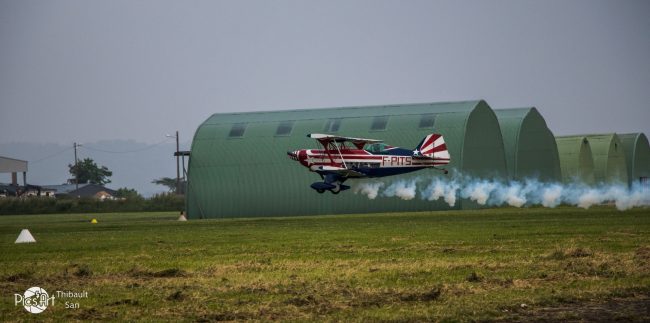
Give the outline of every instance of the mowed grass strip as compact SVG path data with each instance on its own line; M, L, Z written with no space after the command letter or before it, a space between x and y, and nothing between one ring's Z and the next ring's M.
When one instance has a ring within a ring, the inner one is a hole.
M0 216L0 317L1 321L44 320L114 320L195 321L244 320L381 320L388 321L576 319L581 318L648 320L650 303L650 209L636 209L620 212L608 206L585 210L573 208L495 209L489 210L275 218L199 220L178 223L176 213ZM22 294L30 286L40 286L52 294L56 290L88 291L88 299L57 299L55 304L37 316L14 304L14 293ZM38 241L34 244L13 244L22 228L28 228ZM79 303L79 309L65 309L65 300ZM99 224L88 223L95 217Z

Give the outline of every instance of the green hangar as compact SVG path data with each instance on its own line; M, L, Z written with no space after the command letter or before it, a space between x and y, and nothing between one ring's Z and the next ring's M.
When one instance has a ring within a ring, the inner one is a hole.
M507 166L510 179L521 180L532 178L550 182L557 182L561 180L561 172L557 146L554 135L548 128L544 119L535 107L528 108L503 109L495 110L501 130L504 142Z
M586 184L629 184L626 157L626 152L624 146L616 134L612 133L608 134L579 135L575 136L556 137L562 170L563 178L565 182L581 181Z
M650 146L647 137L642 133L631 133L629 134L620 134L618 135L625 151L627 167L628 181L630 185L634 185L636 183L643 184L647 184L650 177Z
M502 137L497 118L487 102L477 101L335 108L262 112L214 114L199 126L193 138L188 169L188 184L186 198L186 210L189 218L285 216L450 209L443 201L425 201L418 196L409 201L393 198L378 197L373 199L353 193L356 179L345 183L354 188L344 194L318 194L308 186L321 178L315 173L311 173L288 158L286 152L303 148L318 148L318 142L305 136L310 133L326 133L383 140L390 145L413 149L429 133L441 133L445 138L451 158L449 177L455 172L482 177L506 178L508 174ZM422 170L409 174L387 178L388 181L421 179L417 185L425 185L436 176L446 176L436 170ZM470 208L474 206L470 201L460 201L454 208Z
M626 158L624 148L621 142L616 134L606 134L586 135L591 147L594 164L594 172L596 183L628 184L628 180Z
M556 138L557 146L559 155L562 178L565 183L578 182L590 185L595 184L594 165L590 144L587 138L583 136L561 136Z

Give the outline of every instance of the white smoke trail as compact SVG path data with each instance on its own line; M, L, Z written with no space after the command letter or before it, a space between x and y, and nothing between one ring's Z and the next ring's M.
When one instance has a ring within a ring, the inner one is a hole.
M558 206L561 202L561 198L563 190L562 186L558 184L552 184L543 189L542 195L541 206L548 207L552 208Z
M629 209L636 206L650 206L650 188L646 187L636 184L634 185L631 193L629 194L623 195L616 199L615 206L620 210L624 210Z
M468 176L457 175L449 177L418 178L407 180L399 180L387 185L380 181L370 182L362 182L354 187L354 192L364 194L370 199L374 199L379 196L392 197L398 197L404 200L412 200L419 194L421 199L429 201L436 201L441 199L451 207L455 206L459 198L474 201L480 205L497 206L507 205L517 207L539 205L552 208L562 204L575 206L587 209L595 205L606 203L612 203L620 210L626 210L634 207L645 206L650 206L650 187L635 184L630 188L622 184L588 186L580 184L547 183L532 179L521 181L504 181L489 179L479 179Z
M374 200L378 195L379 191L384 185L384 183L380 182L362 182L353 187L353 191L355 194L359 194L366 195L369 199Z
M433 201L443 198L448 205L452 207L455 205L457 197L456 198L456 193L460 186L456 181L445 182L438 178L433 180L427 188L422 192L421 197L426 200Z
M385 196L390 197L395 196L400 198L404 200L412 200L416 195L417 186L416 180L406 181L401 180L394 183L387 187L383 194Z

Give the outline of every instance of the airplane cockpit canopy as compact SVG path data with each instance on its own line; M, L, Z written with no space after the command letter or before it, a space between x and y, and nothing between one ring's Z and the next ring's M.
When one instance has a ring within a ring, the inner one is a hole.
M385 153L387 149L392 147L384 143L369 143L364 146L364 150L372 154L380 154Z

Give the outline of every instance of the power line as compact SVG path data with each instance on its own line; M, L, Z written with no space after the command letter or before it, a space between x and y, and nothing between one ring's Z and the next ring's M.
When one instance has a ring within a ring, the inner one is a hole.
M134 153L149 150L169 141L169 139L166 139L162 141L145 147L140 149L125 151L114 151L102 149L91 147L87 145L81 146L83 148L89 149L89 150L101 152L105 153L120 154Z
M55 157L63 153L72 149L74 148L72 147L68 147L64 149L53 154L33 161L29 161L29 163L33 163L32 164L40 162L47 159Z

